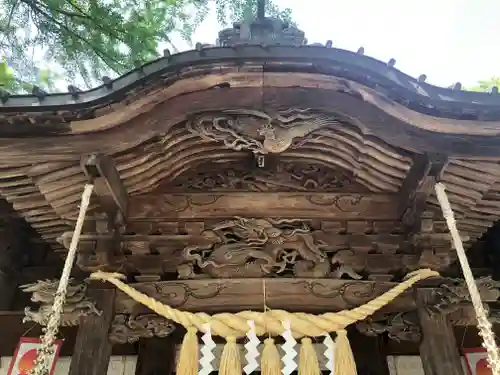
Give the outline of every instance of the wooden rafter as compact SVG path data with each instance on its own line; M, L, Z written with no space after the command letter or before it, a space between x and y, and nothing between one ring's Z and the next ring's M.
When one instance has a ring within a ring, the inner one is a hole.
M399 213L404 224L414 232L420 229L421 218L427 206L427 201L433 190L433 186L440 179L449 159L446 156L438 154L420 154L414 157L413 164L400 190L399 205Z

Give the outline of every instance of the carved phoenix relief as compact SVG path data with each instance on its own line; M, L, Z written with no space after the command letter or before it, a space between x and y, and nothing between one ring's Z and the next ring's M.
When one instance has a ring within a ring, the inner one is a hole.
M221 142L228 148L238 151L247 150L259 155L274 153L282 153L288 149L297 147L307 141L306 137L323 127L338 123L335 119L315 113L307 109L292 109L272 116L263 112L248 110L229 110L216 114L206 114L193 119L187 122L188 131L210 141Z

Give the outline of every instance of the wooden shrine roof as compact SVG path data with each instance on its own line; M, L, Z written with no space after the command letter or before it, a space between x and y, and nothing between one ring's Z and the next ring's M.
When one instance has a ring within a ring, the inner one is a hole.
M58 94L35 91L36 95L4 96L0 104L0 195L55 248L61 248L61 236L72 229L86 177L81 167L81 158L100 152L112 157L130 200L126 235L152 234L151 223L157 227L176 226L167 235L193 234L204 221L221 220L229 216L297 218L320 221L320 226L340 228L337 232L366 235L382 224L396 229L401 223L411 226L426 216L442 222L427 231L440 234L446 230L437 211L430 176L446 183L462 235L471 242L481 236L500 216L500 150L498 139L500 128L500 97L495 93L476 93L436 87L398 71L392 62L387 64L361 54L317 45L245 45L216 47L199 45L196 50L166 56L92 90ZM326 202L338 202L347 195L362 202L362 207L350 211ZM252 155L265 157L266 168L257 168ZM366 223L350 232L345 227L362 220ZM141 229L145 222L150 226L148 230Z

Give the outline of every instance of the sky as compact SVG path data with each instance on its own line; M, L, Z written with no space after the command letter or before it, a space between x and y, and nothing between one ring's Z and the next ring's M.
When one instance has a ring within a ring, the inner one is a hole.
M464 87L472 87L480 80L500 75L500 23L498 19L500 12L500 0L420 0L416 1L402 0L273 0L280 8L291 7L293 19L304 32L310 43L332 40L334 47L354 51L363 46L366 54L382 61L396 60L396 68L414 77L426 74L428 83L446 87L460 81ZM193 38L193 42L214 43L218 32L221 28L217 21L213 10L196 32ZM174 43L183 50L189 47L183 42Z

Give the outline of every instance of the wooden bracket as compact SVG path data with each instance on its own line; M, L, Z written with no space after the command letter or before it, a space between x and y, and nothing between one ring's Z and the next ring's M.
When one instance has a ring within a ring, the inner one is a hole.
M107 215L109 219L116 220L124 222L127 216L128 208L128 195L126 189L121 180L113 161L110 156L102 154L94 154L89 157L82 159L81 164L83 170L89 181L93 183L96 196L98 197L100 206Z
M399 212L402 222L414 232L420 231L421 218L427 206L427 201L433 190L434 184L439 181L448 162L447 156L439 154L421 154L414 157L412 166L400 190L399 205Z

